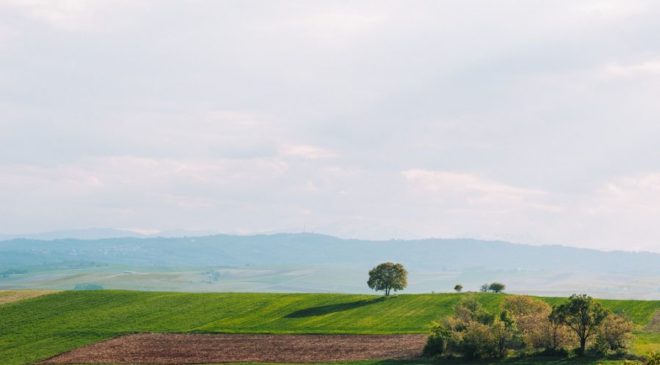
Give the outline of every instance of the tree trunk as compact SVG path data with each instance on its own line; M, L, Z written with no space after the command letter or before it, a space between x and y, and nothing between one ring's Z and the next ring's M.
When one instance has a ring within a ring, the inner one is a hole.
M584 355L585 354L586 344L586 337L581 337L580 340L580 351L579 349L580 355Z

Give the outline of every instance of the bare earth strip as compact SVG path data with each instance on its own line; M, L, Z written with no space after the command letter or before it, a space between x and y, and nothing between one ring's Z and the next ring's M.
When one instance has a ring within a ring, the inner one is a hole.
M269 362L304 363L346 360L397 359L414 358L420 356L426 340L425 335L252 335L230 334L137 334L124 336L83 347L54 357L43 362L45 364L194 364L232 362Z
M53 293L57 292L53 290L0 290L0 304L3 304L36 297Z
M660 310L659 310L655 312L654 316L651 321L647 326L647 330L651 332L660 332Z

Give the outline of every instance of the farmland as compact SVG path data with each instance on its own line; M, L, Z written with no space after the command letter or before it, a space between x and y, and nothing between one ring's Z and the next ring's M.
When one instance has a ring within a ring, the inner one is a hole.
M401 295L385 299L379 296L342 294L184 293L118 291L65 291L0 305L0 358L3 364L24 364L41 360L78 347L125 334L149 332L170 333L251 333L296 334L403 334L426 333L430 322L450 314L454 306L464 294L435 294ZM657 333L641 332L660 309L660 301L602 300L603 305L616 312L625 314L633 320L639 334L639 349L646 351L660 348ZM496 308L504 295L492 294L478 294L479 301L487 308ZM545 298L552 303L560 302L562 298Z

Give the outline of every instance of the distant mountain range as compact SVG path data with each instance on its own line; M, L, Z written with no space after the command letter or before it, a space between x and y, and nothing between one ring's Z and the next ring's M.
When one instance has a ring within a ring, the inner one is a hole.
M577 291L585 291L608 297L660 298L660 253L608 252L559 246L532 246L505 242L464 239L440 239L379 241L344 239L319 234L217 235L194 237L149 237L113 230L106 232L112 238L98 239L43 239L56 235L0 241L0 287L38 287L67 289L90 283L106 287L136 289L209 291L216 290L257 291L331 291L366 292L365 275L369 268L382 261L402 262L410 271L410 291L448 291L456 282L475 291L481 283L498 280L505 282L510 291L545 294L564 294Z
M142 233L135 231L110 228L87 228L89 229L66 230L51 231L45 232L25 234L0 234L0 240L23 239L49 240L64 239L94 240L112 238L139 237L184 237L208 235L213 232L207 231L171 230L154 233Z

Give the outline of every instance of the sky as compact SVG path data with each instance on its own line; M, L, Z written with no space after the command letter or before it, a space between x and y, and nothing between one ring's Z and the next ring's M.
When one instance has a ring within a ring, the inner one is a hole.
M536 244L558 244L602 249L660 251L660 21L660 2L635 0L497 1L152 1L0 0L0 233L31 233L54 230L111 227L150 233L177 229L231 233L318 232L344 237L374 239L437 237L495 239Z

